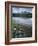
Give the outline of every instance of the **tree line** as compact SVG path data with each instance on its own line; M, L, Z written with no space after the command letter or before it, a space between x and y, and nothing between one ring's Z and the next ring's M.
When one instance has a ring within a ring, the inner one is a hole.
M14 13L13 12L12 17L23 17L28 18L32 18L32 13Z

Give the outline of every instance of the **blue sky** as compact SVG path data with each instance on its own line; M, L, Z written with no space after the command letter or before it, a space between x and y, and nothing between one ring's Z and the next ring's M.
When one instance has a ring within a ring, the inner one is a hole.
M21 8L13 7L12 9L12 13L20 13L25 11L28 12L32 13L32 8Z

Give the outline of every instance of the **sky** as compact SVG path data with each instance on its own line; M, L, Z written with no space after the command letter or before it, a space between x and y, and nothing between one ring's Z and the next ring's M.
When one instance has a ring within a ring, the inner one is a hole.
M23 8L13 7L12 9L12 13L20 13L25 11L28 12L32 13L32 8Z

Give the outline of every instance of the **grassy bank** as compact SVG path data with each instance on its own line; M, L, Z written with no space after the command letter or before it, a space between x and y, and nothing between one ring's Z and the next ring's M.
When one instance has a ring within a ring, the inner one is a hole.
M20 38L27 37L31 37L32 35L32 27L30 26L22 25L14 23L16 22L11 19L11 27L12 37L15 38Z

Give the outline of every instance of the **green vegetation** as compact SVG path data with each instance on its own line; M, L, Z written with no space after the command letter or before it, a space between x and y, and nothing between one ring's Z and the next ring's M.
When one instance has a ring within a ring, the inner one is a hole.
M12 38L21 38L28 37L32 37L32 26L31 26L27 25L29 26L19 24L15 24L17 23L12 19L14 17L19 17L28 18L32 18L32 13L26 12L22 13L13 13L12 15L11 22L11 28Z
M14 22L11 18L11 28L12 38L21 38L28 37L32 37L32 26L25 26L27 25L23 26L25 25L16 24L15 21ZM13 29L16 28L16 30ZM20 30L20 34L19 32ZM20 35L21 33L21 37Z
M13 13L12 16L15 17L23 17L28 18L32 18L32 13L28 12L23 12L25 13Z

